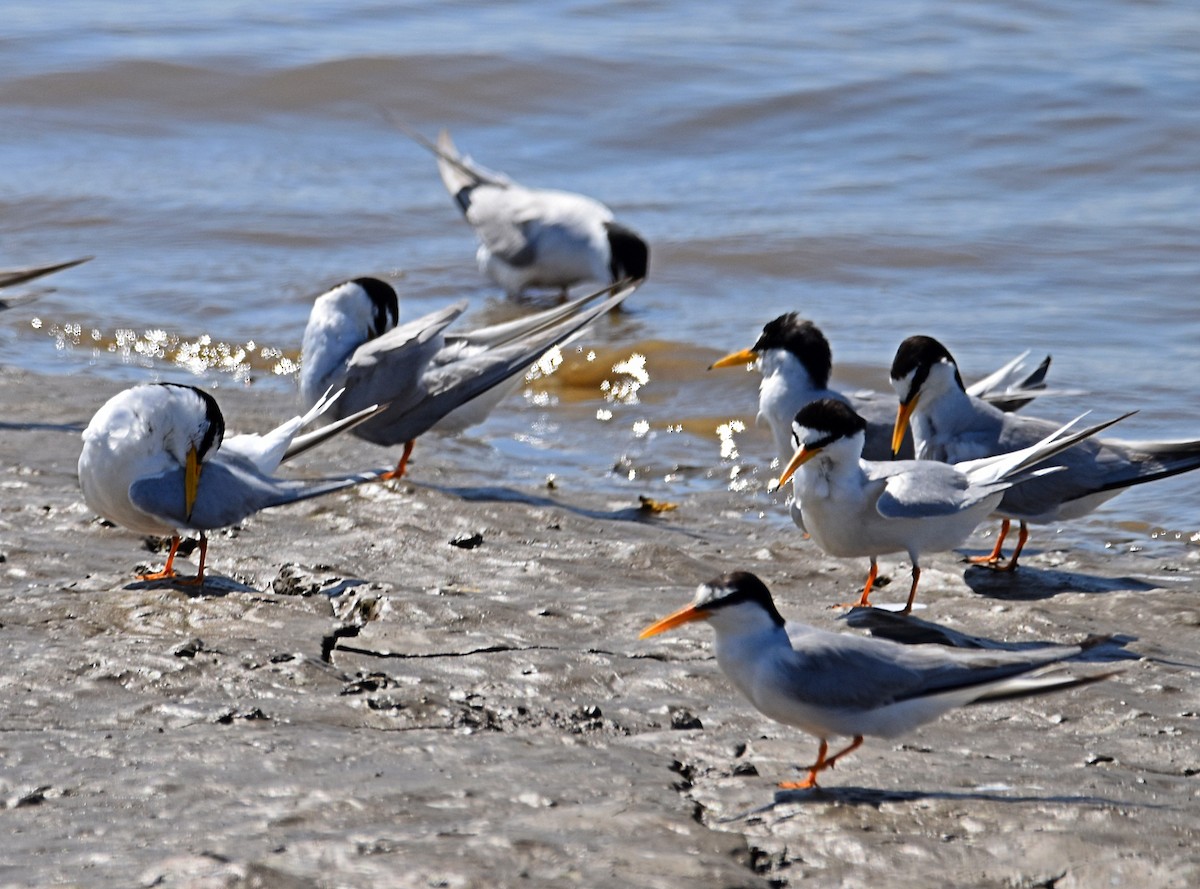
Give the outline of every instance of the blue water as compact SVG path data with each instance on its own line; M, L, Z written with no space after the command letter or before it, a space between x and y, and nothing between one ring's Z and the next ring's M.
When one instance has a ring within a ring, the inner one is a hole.
M742 433L738 459L722 459L713 428L724 419L753 416L753 378L704 374L713 356L751 344L762 323L784 310L802 310L826 330L847 379L875 385L903 336L929 332L948 344L968 376L980 375L1025 348L1054 355L1053 382L1087 392L1034 410L1063 420L1089 407L1104 415L1139 407L1121 434L1128 438L1200 437L1200 152L1200 8L1190 2L867 2L854 4L216 2L201 4L7 3L0 41L0 267L95 255L96 260L49 280L58 291L0 317L0 363L39 372L134 380L189 377L189 369L107 348L120 329L296 349L312 295L335 281L362 274L393 275L412 315L465 295L478 321L511 311L474 267L474 240L439 184L431 157L394 128L387 113L432 136L444 125L473 157L528 184L567 188L598 196L653 243L651 276L624 321L601 326L593 340L616 354L645 353L649 380L632 403L608 405L601 394L515 398L477 433L495 447L615 489L639 485L670 497L682 485L727 485L732 463L764 468L771 450L765 436ZM1129 493L1069 530L1091 544L1144 545L1151 527L1200 531L1200 480L1183 477ZM291 378L200 369L205 384L271 386L290 399ZM635 474L607 472L624 455Z

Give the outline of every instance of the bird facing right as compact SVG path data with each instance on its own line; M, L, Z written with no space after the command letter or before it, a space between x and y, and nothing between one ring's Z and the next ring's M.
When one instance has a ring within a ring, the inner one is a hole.
M786 624L764 583L754 574L736 571L700 585L691 604L647 627L638 637L644 639L692 621L705 620L715 629L715 654L720 669L760 712L773 720L802 730L820 739L817 758L802 781L779 783L782 789L805 789L816 786L819 774L862 744L865 736L894 738L961 706L1031 696L1087 684L1113 675L1113 671L1080 676L1040 669L1081 653L1080 646L1057 646L1026 651L969 651L933 644L905 645L884 639L821 631L806 625ZM851 737L850 745L828 757L828 738Z
M593 198L572 192L525 187L500 174L486 170L458 152L448 132L443 129L435 147L416 134L409 134L436 154L439 173L446 188L478 236L477 260L481 271L503 288L509 297L520 297L529 289L557 289L565 300L570 287L587 281L612 284L628 279L645 279L648 273L649 247L641 236L615 219L612 210Z

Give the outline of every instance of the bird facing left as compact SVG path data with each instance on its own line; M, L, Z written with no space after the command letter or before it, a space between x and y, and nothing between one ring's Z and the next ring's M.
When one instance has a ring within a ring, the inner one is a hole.
M818 756L801 781L779 783L782 789L815 788L818 776L862 744L865 736L894 738L964 705L1026 697L1088 684L1114 675L1114 670L1078 676L1048 668L1083 651L1082 646L1053 646L1025 651L962 650L935 644L906 645L884 639L821 631L806 625L784 622L764 582L749 572L733 572L700 585L692 603L647 627L639 636L642 640L693 621L707 621L716 633L715 654L720 669L760 712L772 719L818 737ZM828 755L830 737L851 737L850 744L832 756Z
M379 409L374 405L330 426L300 436L299 431L328 408L337 395L323 399L307 413L287 421L264 435L245 434L226 437L225 420L214 397L193 386L166 383L135 386L115 395L98 410L83 433L83 446L78 465L79 482L86 504L104 518L136 533L172 537L171 548L163 570L140 576L142 580L175 579L174 561L184 530L200 533L200 560L196 577L179 582L198 584L203 583L208 531L234 524L263 509L314 497L377 478L386 472L382 469L312 480L285 480L270 475L281 463L370 417Z

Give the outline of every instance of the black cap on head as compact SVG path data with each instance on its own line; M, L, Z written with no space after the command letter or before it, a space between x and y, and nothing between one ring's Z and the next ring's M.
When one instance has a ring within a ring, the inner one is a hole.
M698 607L708 611L714 611L727 607L749 602L758 604L769 614L775 624L781 627L785 625L785 621L778 611L766 586L757 576L748 572L738 571L723 575L707 582L703 586L707 592L703 600L696 603Z
M832 355L830 346L825 336L813 322L803 319L795 311L781 315L764 325L762 333L752 348L753 352L760 353L769 349L782 349L794 355L806 369L814 385L821 389L827 388L832 367Z
M943 361L954 367L955 379L960 389L965 389L963 382L955 361L947 349L938 341L931 337L918 335L906 338L899 346L890 371L890 376L893 381L902 380L911 373L913 377L908 391L901 399L901 404L907 404L917 395L928 376L931 368L936 364Z
M848 405L835 399L823 398L809 403L799 410L794 419L793 426L800 426L827 434L820 442L808 444L810 448L822 446L840 438L846 438L866 430L867 422Z
M208 393L194 386L174 383L158 383L162 386L190 390L204 402L206 425L201 441L197 446L197 455L201 462L212 449L218 448L223 440L225 425L222 412L214 397Z
M642 280L648 275L649 247L642 238L630 229L616 222L606 222L606 227L610 249L610 263L609 268L613 283L626 279Z
M398 297L393 287L382 280L369 277L361 277L355 279L351 282L361 287L371 301L374 307L374 318L371 332L373 336L378 336L393 327L398 322Z

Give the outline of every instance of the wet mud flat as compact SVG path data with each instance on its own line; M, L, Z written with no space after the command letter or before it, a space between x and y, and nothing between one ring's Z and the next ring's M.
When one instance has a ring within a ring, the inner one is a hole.
M815 756L816 740L759 716L719 674L704 626L639 643L638 630L689 599L696 584L731 569L753 570L767 582L785 616L826 628L845 625L831 605L856 595L866 564L830 559L779 523L756 520L736 492L691 492L660 516L640 511L635 489L627 498L589 491L586 478L560 478L555 486L508 483L500 461L477 444L420 442L407 483L370 487L264 513L211 539L209 580L201 589L133 580L135 566L162 563L138 536L100 523L81 501L74 476L81 426L118 385L0 370L0 824L0 886L374 887L541 886L1193 886L1200 883L1199 555L1189 548L1169 557L1052 549L1053 535L1038 536L1016 576L995 575L939 553L923 575L919 620L1005 645L1116 636L1086 657L1124 669L1115 679L1061 695L964 709L897 741L869 740L810 793L775 790ZM218 391L232 430L260 430L286 415L276 392ZM312 453L295 471L316 474L385 463L395 456L350 439ZM907 565L883 558L882 569L905 588Z

